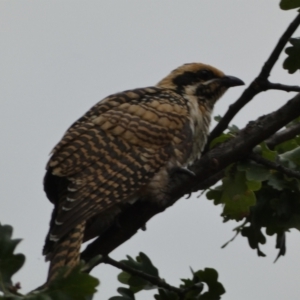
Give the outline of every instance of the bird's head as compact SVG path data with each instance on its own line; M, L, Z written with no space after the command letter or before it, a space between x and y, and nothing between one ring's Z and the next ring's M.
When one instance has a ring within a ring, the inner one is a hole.
M157 85L160 87L174 90L184 96L196 96L198 101L205 103L210 106L213 106L216 101L223 95L228 88L241 85L244 85L244 82L238 78L226 75L221 71L211 66L200 63L191 63L189 64L185 64L172 71L169 75L160 81Z

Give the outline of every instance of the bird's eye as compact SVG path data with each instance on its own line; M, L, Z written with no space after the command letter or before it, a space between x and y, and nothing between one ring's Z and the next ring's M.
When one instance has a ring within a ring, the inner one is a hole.
M204 70L199 71L197 75L198 75L199 79L204 80L209 80L209 79L213 78L213 76L212 72L211 72L208 70L204 69Z

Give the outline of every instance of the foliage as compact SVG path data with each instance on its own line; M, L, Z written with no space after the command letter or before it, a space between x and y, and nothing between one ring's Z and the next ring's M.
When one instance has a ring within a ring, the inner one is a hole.
M218 280L218 274L216 270L208 268L196 272L192 271L193 279L181 279L182 283L178 288L168 288L168 286L164 286L164 280L159 278L158 269L153 265L151 261L144 253L140 253L135 260L128 255L126 260L120 262L131 268L156 277L156 284L148 281L137 276L123 271L119 274L118 278L120 282L129 286L129 288L118 288L117 290L120 295L112 297L108 300L135 300L135 294L142 290L157 289L158 294L154 296L156 300L177 300L181 299L190 300L215 300L220 299L220 296L226 292L223 286Z
M0 225L0 291L5 293L7 291L13 290L14 288L11 278L23 265L25 261L25 256L22 254L14 254L15 249L18 244L22 240L18 239L12 239L12 234L13 230L11 226L7 225Z
M300 0L281 0L280 4L280 8L284 10L294 9L300 7Z
M96 287L99 283L98 279L94 278L87 274L81 272L81 267L79 266L71 270L63 268L53 282L47 287L41 287L37 290L33 291L26 295L22 295L17 291L21 288L19 283L14 285L12 281L12 277L23 265L25 261L25 256L22 254L13 254L17 245L21 240L19 239L12 239L13 228L8 225L0 225L0 299L11 300L20 300L24 299L33 300L88 300L96 291Z
M292 38L291 37L290 42L292 46L288 47L287 47L285 51L288 56L285 60L283 64L283 67L288 70L289 73L294 73L298 70L300 69L300 38Z
M241 225L235 228L235 231L248 239L249 244L252 249L256 249L259 256L266 256L260 251L259 244L265 244L266 238L262 230L264 228L267 235L277 235L277 248L279 248L279 256L285 254L285 233L294 228L300 230L300 180L276 170L250 160L246 159L228 167L222 180L222 184L210 189L207 193L207 198L213 201L215 205L223 205L223 211L222 215L225 222L230 220L243 221ZM300 136L295 136L294 138L277 145L273 151L264 143L254 149L255 153L268 160L294 171L300 171Z
M120 262L132 268L143 272L150 275L158 277L159 275L158 269L153 265L151 261L145 254L141 252L136 258L136 260L129 256L127 256L127 260L123 260ZM143 289L147 290L148 289L153 289L153 285L146 280L134 275L132 275L126 272L121 272L118 277L118 279L121 283L129 285L131 288L132 292L136 293Z

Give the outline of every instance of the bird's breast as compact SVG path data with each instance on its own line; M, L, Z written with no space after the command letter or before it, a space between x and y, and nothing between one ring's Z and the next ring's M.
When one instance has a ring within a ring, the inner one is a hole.
M202 150L203 150L206 143L209 132L209 128L211 120L211 109L205 105L205 103L198 100L196 96L188 96L188 103L190 119L190 125L193 135L193 144L191 153L188 159L188 165L191 165L195 160L200 158Z

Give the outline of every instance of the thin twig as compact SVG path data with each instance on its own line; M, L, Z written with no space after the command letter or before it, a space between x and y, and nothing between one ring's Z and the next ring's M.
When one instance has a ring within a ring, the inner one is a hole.
M273 149L275 146L284 142L292 139L296 137L294 136L300 135L300 123L297 123L283 130L276 133L272 136L266 140L266 143L270 149Z
M269 76L271 71L279 57L284 48L291 37L298 27L300 23L300 15L299 13L296 17L290 24L279 40L276 46L272 52L268 59L265 63L258 77L267 79Z
M229 106L229 108L221 120L217 125L212 131L208 139L207 147L205 148L204 153L208 151L208 147L211 141L215 138L219 136L228 126L231 121L234 117L246 104L252 100L254 96L261 92L266 90L265 85L270 73L278 58L287 43L292 35L298 27L300 23L300 13L297 16L288 27L279 40L277 44L269 57L262 68L262 69L257 78L255 78L251 84L244 91L240 97L236 102Z
M238 100L234 103L230 105L227 111L220 121L212 131L208 137L208 141L203 154L207 152L209 149L210 142L221 134L228 126L231 121L234 117L248 102L252 100L255 95L259 93L259 91L256 86L257 86L253 81L248 88L246 88Z
M167 283L162 279L158 277L154 276L148 274L138 270L130 267L120 262L118 262L108 256L103 256L102 261L104 263L111 265L128 273L132 275L135 275L148 281L154 285L174 292L181 295L184 291L184 290L173 286Z
M268 90L280 90L288 92L300 92L300 86L291 86L278 83L274 83L268 82L267 87Z
M267 167L278 171L288 176L289 177L300 179L300 172L287 168L278 163L274 162L271 161L264 158L259 155L253 153L249 155L249 158L257 163L258 163Z

